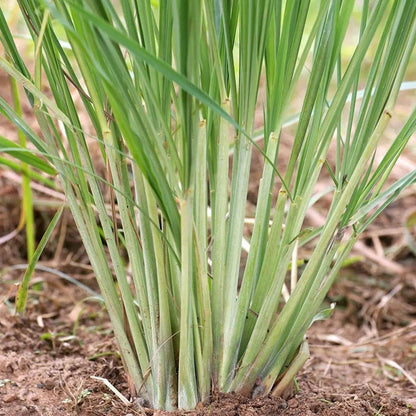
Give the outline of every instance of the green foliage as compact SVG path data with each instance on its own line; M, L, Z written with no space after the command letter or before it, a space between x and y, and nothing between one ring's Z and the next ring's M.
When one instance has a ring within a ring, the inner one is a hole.
M192 408L215 389L253 394L282 393L309 355L304 335L313 321L329 314L330 310L319 313L320 305L360 233L403 188L416 181L415 171L386 188L387 177L416 127L415 108L378 166L373 166L374 154L391 117L416 40L416 3L412 0L362 1L357 43L344 54L346 35L353 25L354 2L337 0L161 0L155 5L149 0L94 1L90 0L18 0L35 46L35 70L32 76L17 48L4 16L0 12L0 34L9 60L0 59L0 66L24 87L42 132L41 138L1 99L0 109L36 147L45 162L0 138L8 153L45 172L52 164L59 176L70 208L93 267L114 328L122 359L137 393L157 409ZM240 274L246 205L252 151L257 133L256 111L263 106L264 165L247 261ZM317 229L303 229L304 218L315 197L313 192L322 168L328 169L334 185L327 193L333 198L324 225ZM297 124L286 169L276 162L281 151L282 131L288 120ZM315 250L297 277L297 248L314 238ZM105 178L99 175L95 158L101 158L110 172ZM300 87L305 91L295 115L290 112ZM331 143L336 147L336 162L332 167L327 158ZM99 143L100 153L92 158L89 146L93 138ZM108 210L105 187L117 204ZM127 273L121 247L127 251L131 273ZM371 52L373 61L367 71L365 61ZM88 115L88 123L80 120L79 114ZM51 95L41 92L46 84ZM362 95L357 86L365 85Z
M42 238L32 256L26 270L18 291L16 299L16 312L24 312L26 305L29 284L37 263L46 245L60 218L64 208L62 205L54 216L47 228Z

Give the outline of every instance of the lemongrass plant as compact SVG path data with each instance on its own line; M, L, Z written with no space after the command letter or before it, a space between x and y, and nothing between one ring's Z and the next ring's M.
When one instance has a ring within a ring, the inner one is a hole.
M312 322L322 316L321 303L361 232L403 188L416 180L415 172L385 187L390 172L416 127L416 110L409 109L408 119L376 167L373 159L384 130L394 115L394 106L416 41L416 2L412 0L373 1L309 0L100 0L18 0L19 5L33 41L35 66L32 74L18 50L4 16L0 14L1 35L7 58L0 58L0 66L25 89L42 132L40 136L1 98L1 110L37 148L37 155L56 169L106 304L133 393L158 409L193 408L215 390L250 395L282 394L309 355L305 334ZM264 165L247 258L240 274L251 157L257 134L255 111L263 108ZM332 177L331 203L324 225L315 229L303 229L304 219L315 198L314 187L323 168ZM288 119L297 124L285 170L278 163L283 129ZM305 267L296 275L297 250L309 241L315 246ZM92 140L98 142L108 173L102 177L88 148ZM356 42L346 53L343 46L351 29ZM293 114L293 98L300 90L303 101ZM326 160L331 144L336 153L333 165ZM19 154L15 147L3 145L3 151Z

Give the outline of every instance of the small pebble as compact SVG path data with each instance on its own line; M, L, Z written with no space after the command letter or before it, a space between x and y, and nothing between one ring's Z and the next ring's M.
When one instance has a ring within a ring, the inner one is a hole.
M6 403L9 403L14 401L18 399L18 395L14 393L12 394L6 395L3 397L3 401Z
M291 399L287 402L290 408L294 408L298 407L299 403L298 404L298 400L297 400L293 398L294 399Z
M47 390L52 390L55 386L55 382L53 380L49 379L43 382L44 386Z

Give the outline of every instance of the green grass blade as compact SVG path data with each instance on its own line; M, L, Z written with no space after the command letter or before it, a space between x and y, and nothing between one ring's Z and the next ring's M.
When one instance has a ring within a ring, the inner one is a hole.
M16 313L21 313L25 312L29 285L32 275L36 267L36 265L56 226L60 218L64 208L64 206L61 206L52 219L47 228L33 255L32 259L29 263L18 290L16 301Z
M170 66L138 45L135 41L115 29L109 24L99 17L89 12L70 0L65 2L80 13L88 22L92 23L106 34L111 39L128 49L139 61L144 61L162 74L168 79L177 84L184 90L193 96L208 107L213 111L226 120L238 130L248 137L250 137L240 125L227 113L209 96L191 82L185 77L176 71ZM64 20L61 18L62 23L66 25ZM67 28L72 32L73 28ZM73 33L75 37L77 33ZM54 6L50 6L54 9ZM57 17L59 18L59 13Z
M55 175L56 171L51 165L44 160L35 155L33 151L19 145L15 143L0 135L0 152L8 154L25 163L49 175Z

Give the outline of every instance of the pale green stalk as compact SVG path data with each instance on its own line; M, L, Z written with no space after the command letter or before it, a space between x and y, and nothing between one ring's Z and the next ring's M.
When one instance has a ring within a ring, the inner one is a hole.
M31 183L29 171L29 166L23 162L21 163L22 179L22 210L19 228L24 226L25 228L28 260L30 262L33 257L35 249L35 234L33 204L33 197L31 187ZM15 79L11 77L12 92L16 114L21 117L22 115L22 108L17 83ZM23 132L19 129L18 133L19 143L24 149L26 146L26 138Z
M192 190L187 190L184 200L180 202L181 214L182 250L181 263L182 272L181 275L181 290L180 295L181 303L180 312L181 316L180 325L180 343L178 373L178 404L179 408L194 408L198 401L198 397L195 370L194 355L193 334L192 327L194 323L192 318L193 312L193 298L192 294L193 288L192 270L193 266L192 255L192 239L193 226L192 221L193 199Z
M224 296L226 273L226 263L227 259L226 252L227 231L228 193L228 159L229 137L229 126L224 120L220 121L219 140L217 154L217 169L216 176L211 180L215 183L211 188L211 195L213 211L212 216L211 238L212 240L211 258L216 260L212 264L212 279L213 277L211 296L212 311L213 315L212 320L213 331L215 376L218 377L220 358L221 345L223 341L224 321Z
M198 388L200 393L200 398L203 402L209 398L211 386L212 357L213 349L212 324L212 315L209 282L207 278L208 274L207 265L208 267L207 226L207 206L208 206L206 185L207 181L207 151L206 120L201 120L199 128L199 144L197 153L196 164L197 168L195 178L195 203L194 207L195 213L195 237L194 235L195 247L196 291L198 301L197 308L197 317L196 328L200 332L201 338L200 344L201 356L197 363L199 367L197 370Z
M257 253L261 240L267 236L268 222L266 207L269 203L268 195L270 192L270 185L273 175L273 168L267 163L260 183L259 196L260 196L256 212L255 226L253 232L250 244L250 250L243 278L243 284L238 297L235 314L227 327L225 327L225 332L223 368L221 369L224 385L228 388L238 356L238 350L244 327L247 316L249 304L255 282L255 278L258 274L260 265L253 253ZM275 156L278 144L278 138L272 133L268 143L267 156L272 160Z

